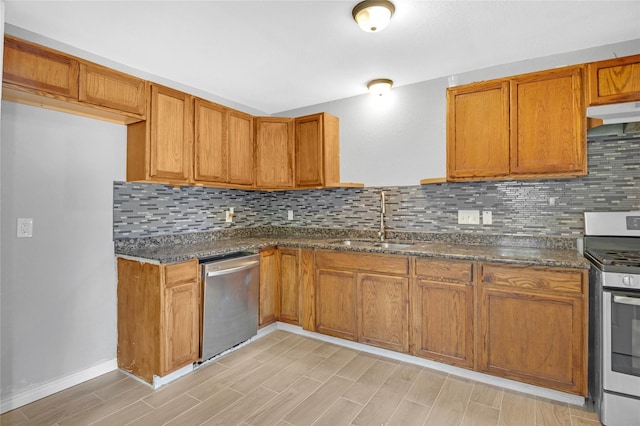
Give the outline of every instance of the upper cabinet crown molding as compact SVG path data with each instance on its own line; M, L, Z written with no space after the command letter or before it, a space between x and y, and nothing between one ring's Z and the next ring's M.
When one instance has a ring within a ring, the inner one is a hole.
M617 103L640 101L640 54L625 57L595 62L587 64L587 102L588 106L602 105Z
M5 36L4 45L3 74L3 99L34 106L38 106L121 124L135 123L145 119L147 91L147 81L85 61L70 55L42 46L9 36Z

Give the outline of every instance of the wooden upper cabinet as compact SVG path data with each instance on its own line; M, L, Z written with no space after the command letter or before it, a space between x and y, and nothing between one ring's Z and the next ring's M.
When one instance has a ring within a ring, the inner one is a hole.
M134 114L144 118L146 110L146 82L138 78L100 66L88 63L81 62L79 70L79 90L78 97L79 101Z
M327 187L336 186L340 181L339 129L339 122L338 118L326 113L321 113L295 118L295 187Z
M587 78L588 82L587 93L587 102L588 106L640 101L640 55L634 55L625 57L590 63L587 66Z
M583 89L583 66L575 66L522 75L493 81L471 84L447 90L447 179L451 181L484 180L511 178L529 178L579 176L587 173L586 140L586 114Z
M47 95L58 96L74 100L78 98L78 84L79 62L74 58L50 49L11 37L5 35L3 67L3 84L37 91Z
M228 115L228 183L243 186L252 186L254 182L254 159L253 118L251 115L234 110L229 110Z
M254 118L255 132L256 160L256 184L258 188L267 188L271 189L284 188L292 188L294 184L294 130L293 119L289 118L267 117L258 117Z
M41 107L121 124L131 124L145 119L147 96L147 82L132 76L106 68L48 48L9 36L5 36L3 67L3 99L24 104Z
M227 183L228 169L227 159L228 141L227 129L228 113L227 107L200 99L195 99L194 108L194 181L198 183Z
M583 66L576 66L515 77L511 79L511 173L515 175L567 175L572 176L583 175L587 172L586 149L586 112L584 101L582 80Z
M193 115L192 108L193 99L190 95L176 90L153 84L151 88L150 146L150 178L154 180L187 183L191 176L191 150L193 131L192 119Z
M507 80L447 89L447 175L450 180L507 176L509 172L509 84Z

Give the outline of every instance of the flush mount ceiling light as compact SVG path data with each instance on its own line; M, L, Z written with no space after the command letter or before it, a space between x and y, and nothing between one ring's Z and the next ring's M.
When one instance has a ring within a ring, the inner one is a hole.
M362 30L369 32L378 32L384 29L388 24L395 10L394 6L390 1L384 0L365 0L355 6L351 14Z
M371 81L366 85L370 93L375 96L382 96L389 93L393 84L393 81L389 79L376 79Z

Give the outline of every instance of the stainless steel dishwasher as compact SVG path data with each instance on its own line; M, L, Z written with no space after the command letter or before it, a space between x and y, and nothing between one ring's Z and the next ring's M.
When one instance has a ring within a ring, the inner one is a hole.
M258 318L259 270L259 254L249 253L239 253L233 255L215 259L201 259L203 290L203 307L201 353L203 362L220 353L249 339L257 334Z

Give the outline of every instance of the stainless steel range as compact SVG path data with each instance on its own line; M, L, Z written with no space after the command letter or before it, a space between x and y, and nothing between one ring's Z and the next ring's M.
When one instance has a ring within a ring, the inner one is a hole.
M585 212L584 256L592 263L590 271L590 300L589 379L590 397L603 424L610 426L625 425L640 425L640 211L626 212Z

